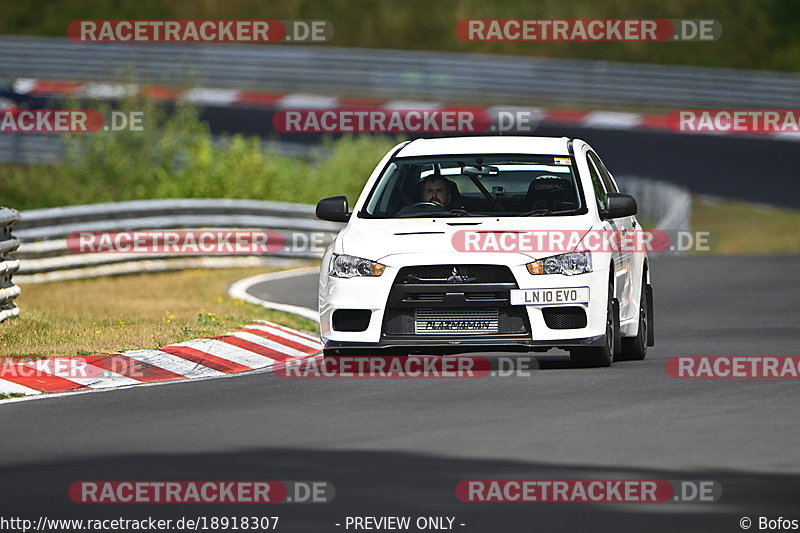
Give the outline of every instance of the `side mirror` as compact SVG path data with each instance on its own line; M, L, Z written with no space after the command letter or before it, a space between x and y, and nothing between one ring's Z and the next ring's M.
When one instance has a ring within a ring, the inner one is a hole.
M337 222L347 222L351 216L348 210L348 202L346 196L335 196L322 199L318 203L316 207L316 217L322 220Z
M604 211L602 214L603 218L609 219L633 216L638 212L638 206L634 197L627 194L608 192L606 198Z

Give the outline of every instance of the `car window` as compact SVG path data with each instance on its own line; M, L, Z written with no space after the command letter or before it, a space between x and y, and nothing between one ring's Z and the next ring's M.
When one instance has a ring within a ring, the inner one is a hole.
M392 198L392 192L395 188L397 182L400 178L400 173L398 167L395 163L390 163L384 172L376 190L375 198L378 209L384 210L388 209Z
M604 205L606 197L606 190L599 172L591 158L587 158L587 162L589 169L594 191L597 198L598 208L602 208Z
M594 163L599 172L606 189L606 191L611 192L619 192L619 191L614 181L609 172L598 156L593 152L589 152L589 156Z
M549 155L512 155L506 156L473 154L475 155L397 158L390 162L373 188L362 211L363 216L378 218L427 216L435 212L457 211L451 215L496 216L518 216L535 211L542 216L586 213L584 196L573 169L574 158ZM441 190L443 197L427 196L425 189L432 181L444 184L433 188Z

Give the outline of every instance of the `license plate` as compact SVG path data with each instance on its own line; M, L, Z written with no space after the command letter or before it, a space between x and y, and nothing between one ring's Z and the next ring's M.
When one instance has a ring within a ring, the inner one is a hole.
M440 312L432 310L417 310L415 318L415 333L419 335L470 334L494 334L499 331L498 312L495 308L474 312Z
M510 291L510 300L512 305L551 305L581 303L589 303L589 287L577 287L575 288L541 289L518 289Z

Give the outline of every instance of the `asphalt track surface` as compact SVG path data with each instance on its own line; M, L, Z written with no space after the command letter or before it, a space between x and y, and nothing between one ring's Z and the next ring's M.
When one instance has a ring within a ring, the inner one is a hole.
M267 372L212 380L0 404L3 452L0 456L0 517L111 518L247 515L280 515L281 531L334 532L347 516L455 516L458 532L593 531L740 531L739 518L749 516L757 529L758 516L800 518L800 406L797 380L676 380L665 374L665 361L671 355L797 355L800 329L800 256L754 258L658 258L652 262L657 342L645 361L619 363L605 369L572 369L566 357L550 352L529 359L537 369L524 376L475 379L335 380L283 379ZM76 480L133 480L328 480L336 486L336 499L330 504L224 505L81 505L70 502L66 489ZM715 503L598 504L582 503L463 503L455 498L455 484L464 479L598 479L717 480L723 487L722 499ZM317 300L314 275L255 286L253 292L278 301L312 307ZM496 363L500 354L487 354Z
M661 131L610 129L549 125L543 125L529 134L540 136L565 136L586 140L597 150L610 170L617 176L632 175L656 179L684 186L694 193L703 193L796 208L800 208L800 177L797 163L798 141L781 140L756 136L684 134ZM272 126L273 110L241 107L208 107L203 110L203 118L208 121L214 133L243 133L263 136L294 143L307 144L319 143L323 137L319 134L304 133L278 134Z

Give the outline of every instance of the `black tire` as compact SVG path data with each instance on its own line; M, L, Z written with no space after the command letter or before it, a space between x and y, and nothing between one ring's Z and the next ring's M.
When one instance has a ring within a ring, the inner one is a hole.
M620 328L619 321L619 307L617 301L614 297L613 285L610 282L607 306L606 331L603 346L597 347L574 349L570 351L570 356L573 363L580 367L608 367L613 363L615 354L619 349Z
M651 347L655 345L655 336L654 331L655 321L654 316L653 290L651 284L646 284L647 309L648 319L647 342L647 346Z
M636 337L622 338L622 349L621 360L642 360L646 358L649 335L651 324L647 294L646 273L642 283L640 301L638 333Z

